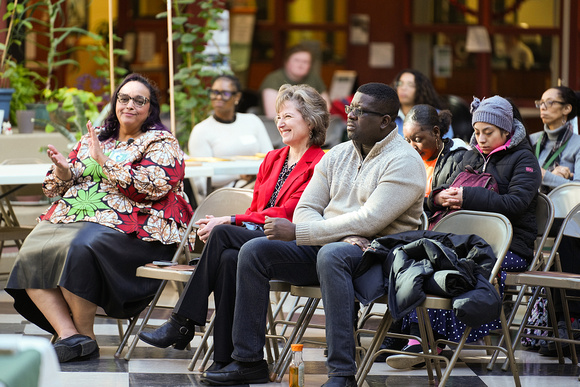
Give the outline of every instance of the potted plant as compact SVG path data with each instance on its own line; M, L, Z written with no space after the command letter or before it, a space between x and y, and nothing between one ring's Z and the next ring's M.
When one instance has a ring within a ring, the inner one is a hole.
M68 46L64 42L79 35L89 36L97 40L101 40L101 37L78 26L66 26L65 12L66 0L41 0L34 2L28 1L24 11L28 16L29 21L37 26L35 29L37 36L35 43L39 50L46 51L46 60L37 63L43 70L43 89L41 93L42 98L48 101L52 98L53 89L57 86L55 73L58 68L69 66L78 67L79 65L77 61L71 58L72 54L84 48L85 47L76 45ZM44 44L38 43L45 39L48 43Z
M20 126L17 117L17 112L19 111L28 110L28 104L34 103L39 91L37 83L40 77L37 73L25 67L25 65L21 63L17 63L13 61L10 61L6 63L7 67L4 73L14 91L10 105L10 121L15 125Z
M52 93L52 102L47 104L47 110L50 115L50 119L45 122L46 126L45 128L46 132L50 132L57 131L66 137L71 145L77 142L83 134L87 134L86 125L88 120L95 122L99 115L99 111L98 106L102 100L102 97L98 97L94 93L76 88L71 88L63 87L56 90Z
M25 7L22 1L15 0L7 4L7 11L2 20L8 20L8 27L2 31L5 35L4 42L0 42L0 52L2 52L0 59L0 109L4 111L5 116L4 119L11 117L14 119L16 109L11 107L11 101L17 86L20 87L22 82L27 82L23 79L19 79L20 75L26 77L33 74L26 73L25 68L17 63L9 53L16 46L21 46L23 37L27 29L31 29L32 25L29 20L25 17ZM17 104L21 104L22 100L17 95ZM27 95L20 94L26 101Z

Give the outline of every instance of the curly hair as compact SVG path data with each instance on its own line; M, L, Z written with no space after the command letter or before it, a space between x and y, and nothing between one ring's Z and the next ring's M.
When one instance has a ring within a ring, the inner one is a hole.
M357 92L373 97L376 103L383 108L386 113L392 118L396 117L400 108L400 102L396 91L388 85L382 83L372 82L361 85L357 90Z
M117 100L117 96L121 88L126 84L134 81L139 82L146 86L150 91L149 102L149 114L147 118L141 126L141 131L145 132L149 130L164 130L168 131L168 129L161 121L160 114L159 93L157 87L148 78L136 73L132 73L125 77L125 78L116 89L111 99L109 112L104 121L103 129L98 137L100 141L103 141L110 138L118 138L120 125L116 112Z
M322 146L325 142L326 136L326 131L329 125L330 116L326 102L318 92L310 86L305 84L297 85L284 84L279 89L275 105L277 113L279 112L283 105L289 101L294 103L296 108L300 113L305 121L313 127L310 135L310 145Z
M431 81L422 73L413 69L405 69L398 73L393 82L393 87L396 89L401 77L404 73L409 73L413 75L415 79L415 95L414 104L427 104L439 109L447 108L440 98Z

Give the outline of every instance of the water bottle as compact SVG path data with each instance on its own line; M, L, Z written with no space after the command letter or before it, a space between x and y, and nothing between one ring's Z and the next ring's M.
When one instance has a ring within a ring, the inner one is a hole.
M304 364L302 356L303 346L302 344L291 344L292 354L292 361L289 368L289 387L304 387Z

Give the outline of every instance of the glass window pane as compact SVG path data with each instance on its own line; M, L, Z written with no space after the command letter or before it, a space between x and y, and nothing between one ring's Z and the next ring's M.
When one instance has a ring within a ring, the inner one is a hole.
M556 64L552 63L553 59L559 57L557 39L557 37L532 34L528 35L503 35L497 34L492 37L493 46L492 65L492 92L501 95L507 95L513 98L523 98L538 99L541 95L553 82L555 77L552 73L551 68L558 68Z
M555 28L559 26L559 20L560 10L559 12L560 1L556 0L541 0L527 1L506 0L493 2L492 20L495 25L512 25L525 28L532 27L540 27Z
M452 2L448 0L414 0L412 10L413 14L412 19L413 24L423 25L440 24L478 24L478 20L479 0L467 0Z
M558 69L558 37L535 34L513 36L497 34L491 37L492 49L491 60L492 76L490 88L491 93L518 99L537 99L550 85L557 84L557 73L553 73L552 69ZM437 90L441 94L453 94L468 98L477 90L478 74L477 54L466 52L465 47L466 36L462 34L453 34L439 33L437 34L414 34L412 41L412 67L429 76ZM449 48L451 55L451 72L440 77L434 66L438 59L436 53L441 46ZM525 60L531 52L533 59L531 63Z

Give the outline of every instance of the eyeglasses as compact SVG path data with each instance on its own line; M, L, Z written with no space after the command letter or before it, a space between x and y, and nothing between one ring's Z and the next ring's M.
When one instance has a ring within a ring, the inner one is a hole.
M131 99L132 101L133 99L134 106L138 107L142 107L150 101L149 98L142 96L138 96L132 97L126 94L118 94L117 97L117 102L122 105L127 105Z
M398 81L394 83L396 88L405 86L409 88L415 88L416 86L414 82L406 82Z
M229 101L234 95L238 93L237 91L227 91L212 89L211 88L208 92L210 97L210 99L215 99L219 96L221 96L222 100L227 101Z
M345 111L348 116L351 112L352 112L354 116L360 117L364 114L372 114L380 116L384 116L388 114L386 114L372 111L364 110L359 107L353 107L349 105L345 105Z
M536 108L541 109L542 105L544 105L544 108L549 109L547 108L551 108L554 103L558 103L562 105L566 105L566 103L561 101L549 100L544 101L540 100L536 100L535 102L535 106Z

